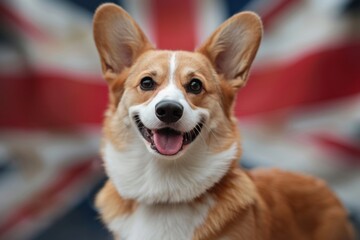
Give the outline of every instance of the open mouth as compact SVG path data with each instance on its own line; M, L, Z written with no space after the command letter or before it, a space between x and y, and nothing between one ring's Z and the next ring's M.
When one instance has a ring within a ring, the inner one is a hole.
M158 129L151 130L145 127L141 121L139 116L135 114L134 119L136 124L140 132L144 139L150 143L151 148L158 152L159 154L171 156L171 155L175 155L182 150L184 146L189 144L193 142L200 133L202 129L203 125L202 121L197 124L191 131L187 132L181 132L169 127Z

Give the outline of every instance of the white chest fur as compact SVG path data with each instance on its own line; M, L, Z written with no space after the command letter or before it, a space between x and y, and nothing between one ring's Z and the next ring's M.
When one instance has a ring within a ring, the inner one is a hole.
M205 201L189 204L173 204L143 205L139 205L135 212L128 216L117 218L110 223L109 227L112 232L119 236L121 240L191 240L197 227L198 227L204 222L209 210L213 204L213 201L208 197Z
M165 161L156 159L144 146L143 142L139 140L131 143L126 151L118 151L111 142L106 142L104 152L105 165L107 172L120 195L125 198L133 199L150 204L162 202L190 202L194 199L199 196L221 179L227 171L231 162L235 157L237 150L235 143L228 149L216 154L209 152L205 144L197 139L193 144L192 148L187 151L186 156L178 161Z

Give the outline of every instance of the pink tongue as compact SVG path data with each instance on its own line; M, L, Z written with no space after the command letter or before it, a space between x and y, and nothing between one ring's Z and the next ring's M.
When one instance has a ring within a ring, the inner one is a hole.
M183 136L179 134L180 135L157 133L159 132L154 132L154 143L157 149L161 154L166 155L173 155L180 151L181 148L183 143Z

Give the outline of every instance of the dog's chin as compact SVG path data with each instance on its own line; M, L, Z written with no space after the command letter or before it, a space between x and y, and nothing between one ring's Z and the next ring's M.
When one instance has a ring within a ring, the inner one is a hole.
M147 147L150 152L163 158L170 159L174 159L180 157L184 153L191 143L195 141L201 132L203 125L203 121L200 121L191 131L187 132L182 132L171 127L167 127L156 129L150 129L145 126L140 119L139 115L135 115L133 118L140 133Z

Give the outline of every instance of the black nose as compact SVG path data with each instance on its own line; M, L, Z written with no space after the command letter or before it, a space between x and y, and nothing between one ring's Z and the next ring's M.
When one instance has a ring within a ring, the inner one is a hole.
M155 108L156 116L162 121L166 123L173 123L177 121L182 117L183 113L183 106L179 103L175 101L167 100L163 100L156 104Z

